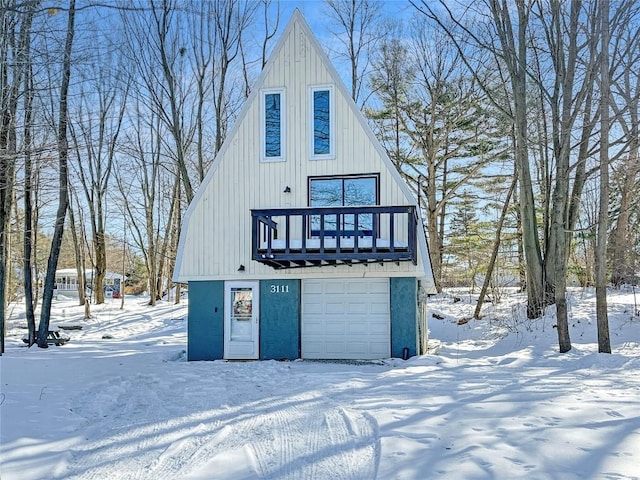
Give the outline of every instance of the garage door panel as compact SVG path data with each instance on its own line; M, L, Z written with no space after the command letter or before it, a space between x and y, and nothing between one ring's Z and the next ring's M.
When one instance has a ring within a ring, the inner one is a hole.
M381 279L384 281L372 282L370 285L369 293L383 295L388 295L389 289L389 284L388 279Z
M323 353L323 343L321 342L308 341L305 346L307 354L309 357L307 358L320 358L316 356L319 355Z
M343 321L332 320L334 321L328 321L326 322L323 330L325 335L329 336L332 335L345 335L346 325Z
M368 324L364 322L351 322L346 327L346 335L368 335L370 332L370 328Z
M346 349L346 343L343 341L324 341L323 348L324 352L328 355L327 358L342 358L341 356L345 353Z
M388 326L385 322L385 324L379 323L371 323L373 324L369 324L369 334L373 335L377 335L387 337L388 335Z
M389 311L389 304L384 302L375 302L375 301L368 304L368 313L375 315L380 315L384 316L388 319Z
M330 282L325 284L325 287L323 293L325 294L336 295L340 295L344 293L345 292L344 287L344 286L339 283Z
M320 321L310 321L305 323L303 327L303 336L323 335L323 323Z
M390 350L389 279L332 279L302 280L302 358L350 359L369 359L389 357Z
M377 358L381 358L384 356L388 356L389 354L389 346L388 342L371 342L369 346L370 346L370 351L375 354L381 356Z
M362 315L363 313L367 313L368 307L367 303L361 302L347 302L346 313L350 315Z
M324 304L319 302L310 302L305 305L305 309L307 313L311 315L320 314L320 315L324 313Z
M364 294L368 293L368 282L360 281L352 281L347 284L346 291L350 294Z
M339 316L343 314L345 310L345 306L343 302L332 302L330 303L326 303L325 306L324 313L328 314L329 315L334 315Z
M348 353L354 355L365 355L368 353L369 347L369 343L367 342L350 342L348 346Z
M317 294L322 295L323 291L323 287L322 284L314 282L305 282L304 287L304 293L307 294Z

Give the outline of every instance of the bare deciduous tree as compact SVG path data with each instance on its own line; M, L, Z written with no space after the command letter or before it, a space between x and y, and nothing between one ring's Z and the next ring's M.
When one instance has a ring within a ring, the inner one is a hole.
M37 230L37 225L34 221L32 200L33 174L32 142L33 124L33 108L34 94L33 73L31 63L30 46L31 42L30 33L27 33L24 46L25 50L24 81L23 97L24 105L23 147L24 153L24 222L23 281L26 319L28 328L28 345L30 346L36 343L36 326L34 308L33 281L32 275L33 271L32 264L34 231ZM38 3L33 3L29 14L32 15ZM31 23L31 19L27 20Z
M90 72L90 81L83 79L90 88L81 92L78 108L70 125L71 136L74 142L77 164L76 172L84 193L84 198L90 214L89 219L91 227L93 254L93 290L95 294L95 303L99 304L104 303L104 293L103 286L107 267L106 238L106 219L108 202L107 198L125 110L130 83L127 71L118 64L115 69L109 65L97 67Z
M632 229L634 208L637 198L637 192L640 185L640 73L637 68L628 68L640 61L640 38L637 27L631 15L621 26L622 32L616 36L616 47L621 44L625 46L624 51L619 53L619 57L613 61L614 65L618 64L622 71L612 79L612 92L610 103L614 115L613 120L629 144L619 162L612 164L611 186L616 196L612 206L613 222L609 245L611 273L611 282L617 286L634 281L635 264L634 259L634 237ZM613 53L619 52L618 48L612 47Z
M415 23L409 49L397 40L382 41L381 55L375 61L376 72L372 83L383 107L379 110L370 109L369 113L381 130L383 143L399 171L413 187L425 213L430 255L437 287L441 290L445 220L449 203L460 190L481 175L482 169L500 154L498 137L500 128L487 107L483 93L472 76L460 68L460 54L445 36L425 29L422 23Z
M600 48L600 87L601 91L600 106L600 121L601 125L599 165L600 177L599 181L600 189L596 257L596 312L598 339L598 352L603 353L611 353L607 307L607 257L606 253L608 230L609 196L609 145L610 123L609 113L610 109L609 48L609 0L600 0L599 5L599 14L601 33Z
M528 100L527 95L528 73L528 33L531 11L531 0L515 0L515 5L505 0L487 0L488 13L480 13L476 10L470 11L486 21L487 27L480 33L474 33L442 0L438 5L447 13L436 12L429 3L423 0L419 2L410 1L415 7L442 28L454 42L459 51L463 53L463 41L471 41L479 48L490 52L495 58L496 65L505 67L505 95L501 97L491 95L492 87L476 76L480 86L489 94L488 98L505 117L511 119L515 138L514 147L514 155L519 185L519 199L522 239L527 277L527 313L530 318L536 318L541 314L544 303L543 274L543 264L538 232L531 168L529 162L528 128ZM470 58L463 54L460 59L472 73L477 72L477 67ZM452 24L445 23L445 18L449 20Z
M57 141L59 176L59 197L54 230L44 283L42 307L38 332L38 346L42 348L48 348L47 339L50 320L56 269L62 240L66 215L68 207L68 161L69 149L67 128L68 124L68 96L71 73L71 58L75 28L75 0L69 0L68 18L61 70L62 74L60 89L57 132Z
M335 28L332 32L343 45L345 50L337 53L340 56L346 58L349 64L350 89L352 98L356 103L360 103L363 85L367 75L371 54L375 51L376 45L382 36L380 27L381 23L382 3L374 0L327 0L328 14Z
M17 124L19 97L22 85L29 85L30 79L29 62L30 38L32 22L37 6L36 2L27 3L5 0L0 11L0 354L4 353L4 340L6 309L6 290L9 265L9 220L14 199L15 166L18 158L17 137Z

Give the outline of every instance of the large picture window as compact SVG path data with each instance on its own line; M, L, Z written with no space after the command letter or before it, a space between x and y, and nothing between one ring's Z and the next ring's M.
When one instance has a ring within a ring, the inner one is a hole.
M284 90L282 89L264 91L262 97L262 123L261 127L262 139L262 157L264 161L282 161L285 159L284 154Z
M367 206L378 205L378 192L379 174L336 177L309 177L309 206L315 207ZM312 235L317 235L322 228L329 235L336 231L338 226L343 235L353 235L356 229L355 215L343 215L338 219L334 216L327 216L324 220L324 225L322 225L320 216L312 216L311 221ZM358 216L357 228L359 235L372 236L374 228L374 219L372 214L362 214Z
M334 154L334 136L333 131L334 123L333 88L329 86L312 87L310 91L310 109L311 115L310 122L311 130L310 134L311 148L311 159L333 158Z

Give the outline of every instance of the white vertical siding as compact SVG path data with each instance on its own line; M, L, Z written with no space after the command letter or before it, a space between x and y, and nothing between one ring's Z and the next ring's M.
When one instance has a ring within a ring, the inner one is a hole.
M205 179L189 211L182 233L176 279L183 280L226 278L271 278L278 275L300 278L331 274L346 276L423 275L421 258L416 266L409 262L336 267L298 269L277 271L251 260L251 208L307 207L307 176L371 173L380 173L380 205L405 205L409 203L395 176L390 171L348 101L318 54L300 22L294 21L293 28L286 28L281 46L267 66L257 90L268 88L285 88L285 161L269 163L261 162L261 131L260 91L254 92L221 152L214 164L215 171ZM334 84L335 128L335 159L309 160L309 85ZM245 266L245 272L237 272L240 264ZM291 193L282 193L286 186L291 187Z

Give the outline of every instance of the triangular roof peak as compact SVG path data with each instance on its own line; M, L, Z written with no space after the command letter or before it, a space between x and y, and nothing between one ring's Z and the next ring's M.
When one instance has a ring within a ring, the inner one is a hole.
M300 10L296 7L282 32L226 138L188 208L184 217L176 264L175 278L185 280L212 276L211 270L235 273L238 263L247 262L240 252L228 262L233 264L232 271L224 259L219 267L214 261L202 260L210 242L201 240L214 232L213 228L209 229L210 214L204 211L222 203L212 201L212 198L225 199L224 184L217 190L209 185L217 185L216 172L221 171L226 178L231 175L234 181L264 185L264 177L257 178L268 170L284 176L290 168L292 178L298 178L312 162L306 162L304 153L289 157L288 161L279 162L272 168L265 167L258 157L260 139L255 133L259 118L261 92L267 89L285 87L288 100L299 102L290 111L295 115L305 115L302 106L310 85L333 85L336 102L340 102L340 114L356 133L357 141L366 144L369 154L358 159L358 167L368 171L375 171L367 168L368 162L377 162L375 169L385 168L397 185L394 195L399 194L403 199L393 200L400 203L416 204L415 197L392 163L383 147L375 136L362 112L353 99L350 92ZM343 154L330 168L328 162L316 162L313 168L314 174L336 174L348 169L343 168L344 162L354 160L351 156ZM304 118L295 125L290 125L288 141L294 144L296 138L300 143L296 145L298 153L304 152L305 129L300 125L305 122ZM260 199L257 203L251 203L261 189L254 189L252 195L245 195L240 207L244 216L248 208L264 205ZM224 168L226 159L236 167L243 162L256 162L249 170L238 168ZM423 236L419 241L423 261L429 258L426 243ZM189 252L187 273L180 273L185 251ZM270 206L278 203L275 196L265 202ZM241 171L243 175L242 179L232 176ZM425 264L424 272L431 272L430 267ZM306 195L298 204L306 204ZM246 235L238 241L246 241ZM222 244L224 240L213 238ZM298 169L295 165L306 165ZM196 233L188 234L193 228Z

